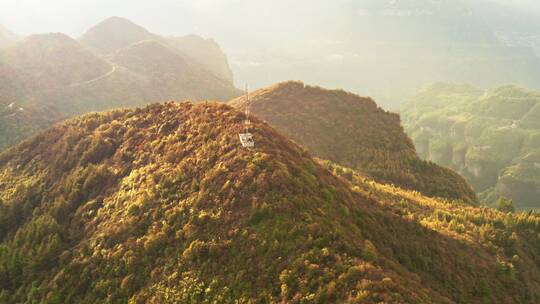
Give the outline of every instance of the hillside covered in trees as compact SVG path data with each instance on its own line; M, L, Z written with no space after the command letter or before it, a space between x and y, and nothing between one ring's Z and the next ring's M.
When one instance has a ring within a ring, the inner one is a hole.
M252 118L256 148L243 149L237 139L246 116L225 104L169 103L131 110L117 110L100 114L89 114L61 123L0 155L0 302L5 303L277 303L537 303L540 299L540 218L536 213L511 214L461 203L431 199L414 192L376 183L354 171L325 161L313 159L309 153L258 119Z
M227 73L228 61L225 55L213 40L197 39L193 36L169 38L158 36L125 19L115 17L106 20L88 31L79 41L60 33L32 35L3 48L0 44L0 109L14 103L34 114L22 116L16 113L16 118L0 116L0 125L6 126L0 129L0 151L33 133L37 127L50 126L52 122L84 113L122 107L139 106L159 101L188 99L196 101L209 99L225 101L240 95L241 91L234 87L232 73ZM200 56L208 56L210 60L204 62Z
M406 135L401 125L399 115L381 110L373 100L340 90L329 90L305 85L300 82L284 82L268 88L259 90L250 95L250 109L260 118L266 121L275 128L323 159L331 160L344 166L356 169L379 182L396 184L404 188L418 190L429 196L436 196L462 200L469 203L476 203L476 197L474 192L464 179L454 172L450 170L420 159L411 140ZM243 109L246 103L245 96L231 101L230 104Z
M513 86L506 86L486 91L467 85L441 84L426 87L407 103L402 112L407 133L412 137L421 156L442 165L448 166L458 171L468 180L483 200L493 203L501 196L514 200L517 207L523 209L540 208L540 93Z

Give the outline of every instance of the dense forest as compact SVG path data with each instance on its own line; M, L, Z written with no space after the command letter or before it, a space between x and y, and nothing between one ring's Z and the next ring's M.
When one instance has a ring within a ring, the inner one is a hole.
M427 195L462 200L468 203L477 203L476 195L466 181L453 171L420 159L412 142L404 132L399 115L382 110L373 100L340 90L330 90L309 86L299 82L284 82L268 88L259 90L250 95L250 109L259 117L265 120L272 126L323 159L331 160L344 166L356 169L379 182L395 184L408 189L418 190ZM229 103L240 108L246 107L246 96L230 101Z
M422 90L403 107L402 114L406 131L413 139L419 153L422 157L456 170L465 177L479 194L481 199L494 205L499 198L503 197L514 200L519 209L540 208L540 93L513 86L506 86L486 91L467 85L457 85L440 83L426 87Z
M514 213L472 206L463 202L429 198L417 192L377 183L357 172L326 161L313 159L309 153L258 119L252 117L255 149L243 149L237 135L243 127L244 114L224 104L205 103L199 104L169 102L136 109L84 115L59 124L0 155L0 303L7 303L437 303L537 303L540 299L540 216L535 213Z

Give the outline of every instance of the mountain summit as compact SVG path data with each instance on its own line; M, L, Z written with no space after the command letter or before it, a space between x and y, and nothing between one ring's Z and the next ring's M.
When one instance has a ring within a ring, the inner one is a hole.
M470 186L457 174L450 170L422 160L418 157L412 142L405 133L401 125L399 115L381 110L373 100L340 90L328 90L317 87L307 86L300 82L284 82L268 88L256 91L250 95L250 108L258 117L267 121L271 125L308 149L321 158L330 160L350 168L356 169L379 182L392 183L405 188L418 190L428 195L459 199L472 203L476 202L476 196ZM242 109L246 102L245 97L240 97L229 103Z
M119 17L111 17L99 23L85 33L80 39L81 43L101 53L106 54L112 53L119 49L130 46L131 44L142 41L156 39L157 36L149 32L149 31L127 19Z

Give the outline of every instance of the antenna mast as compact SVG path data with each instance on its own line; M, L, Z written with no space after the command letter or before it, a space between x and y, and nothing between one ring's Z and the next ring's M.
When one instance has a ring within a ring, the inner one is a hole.
M249 128L251 124L250 119L250 106L249 93L249 89L246 83L246 94L245 113L246 119L245 123L246 131L245 133L249 133Z
M239 134L240 140L241 143L243 147L249 148L254 147L254 141L253 136L250 132L249 133L251 124L250 117L250 109L249 90L247 84L246 85L246 92L245 111L245 115L246 117L244 123L244 133Z

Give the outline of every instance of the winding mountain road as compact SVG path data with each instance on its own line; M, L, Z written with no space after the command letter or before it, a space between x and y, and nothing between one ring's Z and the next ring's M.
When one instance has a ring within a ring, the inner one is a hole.
M90 84L98 81L108 77L115 73L117 69L117 67L115 64L111 64L112 68L109 72L96 78L89 80L81 82L74 83L69 86L71 87L77 87Z

